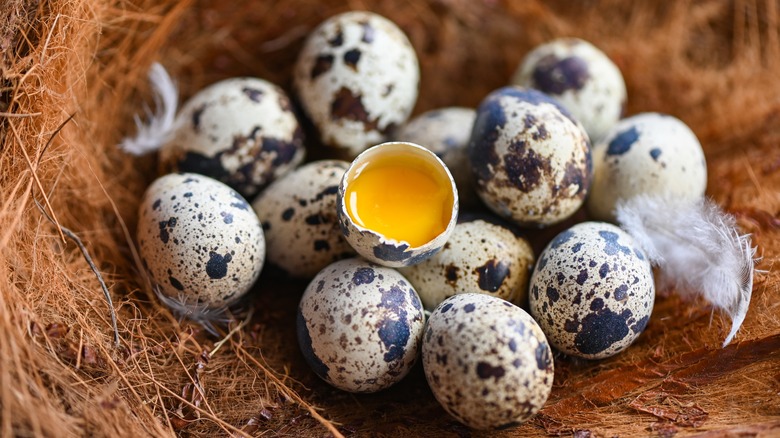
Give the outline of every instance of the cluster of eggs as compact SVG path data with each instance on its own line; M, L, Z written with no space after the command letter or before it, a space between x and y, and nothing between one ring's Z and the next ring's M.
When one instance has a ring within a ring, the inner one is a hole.
M551 390L553 378L552 348L591 360L611 356L628 347L647 325L655 297L651 265L639 246L621 229L606 222L582 222L558 234L536 259L529 244L513 227L546 227L569 219L586 201L594 218L611 221L616 204L640 193L667 193L690 199L702 197L706 183L705 159L695 135L679 120L662 114L642 114L621 120L627 92L619 69L601 51L583 40L561 39L538 47L525 57L510 85L488 95L476 109L445 107L408 120L416 101L420 70L414 49L402 31L389 20L369 12L349 12L328 19L309 35L294 70L295 90L303 111L335 158L304 164L304 138L298 116L283 89L258 78L231 78L208 87L190 99L178 114L174 131L160 153L161 176L148 189L139 209L138 242L143 262L164 301L199 317L237 302L254 284L266 260L294 277L312 279L299 302L296 331L302 353L315 373L333 386L351 392L375 392L400 381L420 358L434 396L450 414L473 428L495 428L523 422L542 408ZM496 216L465 220L458 209L477 209L482 203Z

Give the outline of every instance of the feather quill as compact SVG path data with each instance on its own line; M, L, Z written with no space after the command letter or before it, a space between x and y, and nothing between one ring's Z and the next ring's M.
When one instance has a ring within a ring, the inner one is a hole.
M156 62L149 69L148 77L154 91L155 112L153 113L149 107L145 107L147 119L144 123L138 115L134 117L138 133L133 137L127 137L123 139L119 146L124 152L138 156L143 155L157 150L169 139L175 128L175 120L178 104L178 92L177 87L163 66Z
M752 247L750 236L738 233L734 218L721 210L716 204L708 200L688 201L657 196L640 195L618 205L616 215L620 226L632 236L646 253L652 263L661 269L661 281L675 286L680 293L691 295L700 294L716 307L724 310L732 320L732 327L724 343L724 347L731 342L746 316L752 292L756 248Z

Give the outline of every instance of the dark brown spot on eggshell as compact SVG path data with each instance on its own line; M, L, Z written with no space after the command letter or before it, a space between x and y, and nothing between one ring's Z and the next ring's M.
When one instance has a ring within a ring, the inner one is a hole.
M343 58L345 64L354 71L358 71L357 67L361 57L361 51L356 48L348 51L344 53Z
M312 80L316 79L320 75L325 73L331 69L333 65L334 59L333 55L327 54L329 55L321 55L317 57L312 68L310 73L310 77Z
M342 87L334 96L331 106L331 120L336 121L342 119L355 121L363 123L365 131L378 130L378 121L375 119L371 119L362 102L362 95L354 92L350 89L346 87Z
M478 276L478 284L481 289L490 292L497 292L506 278L510 275L509 266L505 261L490 260L484 265L476 269Z
M487 379L494 378L496 381L505 375L505 371L503 367L499 366L493 366L486 362L481 361L477 363L476 372L480 379Z

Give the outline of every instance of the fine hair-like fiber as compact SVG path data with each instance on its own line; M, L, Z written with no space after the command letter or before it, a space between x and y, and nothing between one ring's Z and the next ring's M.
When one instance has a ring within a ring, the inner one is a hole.
M153 154L134 158L117 148L122 139L136 134L134 118L154 96L146 76L153 61L160 61L175 80L182 101L213 81L235 76L260 76L291 92L291 69L307 33L328 16L351 9L372 9L397 23L408 35L421 61L421 85L415 114L442 106L476 106L487 93L506 84L525 53L536 45L558 36L581 36L603 50L623 70L628 90L627 115L648 111L667 112L685 121L701 140L708 163L708 196L733 218L741 233L750 233L761 257L746 318L731 345L721 348L731 324L705 301L661 287L650 322L636 343L616 357L595 363L555 355L555 387L544 409L530 421L496 436L563 434L620 436L780 433L780 278L776 264L780 246L780 17L776 0L706 0L694 2L397 0L392 2L288 0L284 1L142 0L4 0L0 5L0 436L259 436L469 436L471 432L446 415L430 394L419 366L399 385L379 394L356 396L330 388L309 370L299 352L295 335L295 308L305 285L267 270L245 304L215 338L190 321L180 321L156 299L137 260L133 242L138 202L158 167ZM105 279L118 317L120 346L115 348L108 309L100 285L77 246L43 216L35 201L60 225L78 234ZM527 232L537 250L562 228ZM312 132L307 132L311 159L323 155Z

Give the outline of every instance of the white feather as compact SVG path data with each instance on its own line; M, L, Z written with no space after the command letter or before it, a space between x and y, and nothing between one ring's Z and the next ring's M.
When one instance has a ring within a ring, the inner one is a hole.
M134 117L137 129L136 137L127 137L123 139L119 146L124 152L138 156L158 150L170 137L175 127L175 120L178 104L178 89L163 66L156 62L150 68L148 75L154 94L155 112L145 105L144 109L148 120L144 123L138 115Z
M662 281L675 285L679 292L685 294L700 294L716 307L724 310L732 320L732 326L723 346L729 345L745 318L752 292L756 248L752 247L749 235L741 235L737 229L734 218L721 210L716 204L708 200L690 201L654 196L640 195L617 206L617 219L622 228L632 236L646 253L652 263L660 268Z
M171 297L163 294L159 286L155 285L152 289L163 304L173 311L174 314L181 318L187 318L199 324L211 334L218 337L218 332L213 323L226 324L230 319L228 316L229 307L225 306L215 308L211 308L203 304L193 302L192 297L188 297L182 294L177 297Z

